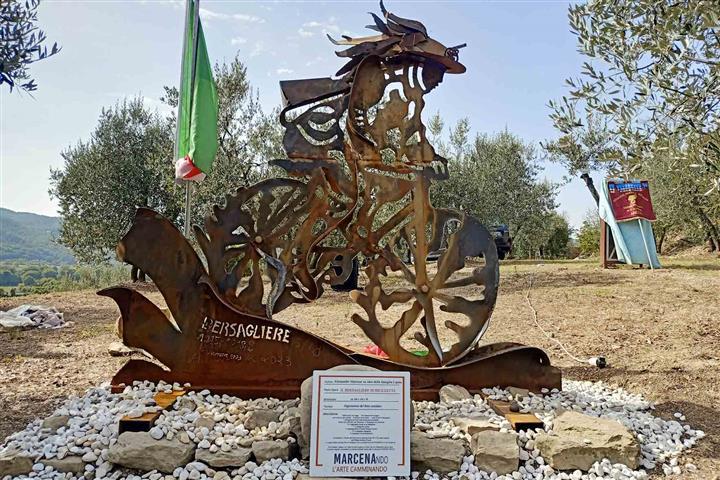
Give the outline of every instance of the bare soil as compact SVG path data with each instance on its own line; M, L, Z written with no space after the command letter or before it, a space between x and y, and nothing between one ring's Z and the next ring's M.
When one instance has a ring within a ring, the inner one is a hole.
M704 430L708 436L684 456L681 463L692 462L700 469L694 474L683 473L682 479L717 479L720 468L720 338L720 260L711 258L694 259L670 257L662 259L665 269L654 271L626 267L602 271L594 261L533 262L504 262L501 268L501 285L495 312L483 342L514 341L544 348L566 378L607 382L641 394L656 403L657 413L668 419L675 411L684 413L692 427ZM118 311L113 301L87 290L0 300L0 309L6 310L22 303L44 304L58 307L74 325L63 329L0 333L0 439L24 427L32 419L49 415L67 396L81 394L86 388L106 382L126 360L108 356L107 345L116 339L114 332ZM279 320L296 325L344 345L360 349L369 343L350 316L362 312L348 297L348 293L329 292L315 304L294 306L278 315ZM530 300L537 311L540 324L578 358L604 355L611 366L601 369L573 361L534 325L526 295L531 282ZM162 301L152 287L144 287L145 293L156 301ZM398 313L390 310L388 318Z

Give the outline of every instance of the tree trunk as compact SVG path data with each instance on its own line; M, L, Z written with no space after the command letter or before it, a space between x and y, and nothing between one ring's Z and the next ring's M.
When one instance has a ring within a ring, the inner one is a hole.
M585 183L593 198L596 204L599 205L599 194L594 185L593 179L587 173L583 173L580 177Z
M657 252L658 254L662 254L662 248L667 232L668 228L662 228L659 239L658 238L657 245Z
M707 232L709 245L711 252L720 251L720 229L713 222L704 210L697 203L693 202L695 206L695 209L699 217L701 222L705 228Z

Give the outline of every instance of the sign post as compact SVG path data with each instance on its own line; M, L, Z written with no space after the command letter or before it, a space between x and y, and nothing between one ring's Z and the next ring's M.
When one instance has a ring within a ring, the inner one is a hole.
M410 372L378 372L334 371L315 371L313 375L313 387L310 448L310 476L315 477L369 477L410 476Z

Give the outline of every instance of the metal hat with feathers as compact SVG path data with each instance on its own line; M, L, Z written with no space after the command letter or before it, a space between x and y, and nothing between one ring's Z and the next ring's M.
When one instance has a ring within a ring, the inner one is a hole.
M328 37L334 45L350 46L350 48L336 53L339 57L350 58L350 61L339 70L335 75L343 75L351 71L364 58L370 55L375 55L386 58L403 53L413 54L430 59L444 66L447 73L461 74L466 71L465 66L458 61L459 49L465 47L466 44L448 47L429 37L426 27L419 21L403 18L387 11L382 0L380 0L380 7L385 20L371 12L375 24L366 27L381 33L378 35L354 38L344 35L342 40L335 40L328 33Z

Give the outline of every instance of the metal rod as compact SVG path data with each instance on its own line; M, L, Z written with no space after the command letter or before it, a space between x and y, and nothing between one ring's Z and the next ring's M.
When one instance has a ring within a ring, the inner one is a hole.
M185 181L185 212L184 233L185 237L189 237L190 232L191 218L191 194L192 196L191 187L191 181Z
M195 7L193 10L194 15L193 32L193 45L191 65L191 74L190 79L191 83L190 88L190 113L192 116L193 106L193 96L194 90L197 59L198 38L199 22L200 0L194 0Z
M200 0L194 0L194 4L193 13L194 17L193 22L193 42L191 62L190 91L190 96L189 115L192 116L193 108L193 104L196 66L198 42L199 16L200 6L199 8ZM190 231L192 208L192 192L191 181L185 181L185 212L184 235L189 238ZM187 42L184 41L184 49ZM188 0L188 3L192 1ZM187 20L186 27L187 29Z
M180 138L180 127L182 115L182 105L183 77L184 79L182 65L185 58L187 45L186 41L188 33L188 21L190 14L191 4L192 0L186 0L183 40L180 75L179 86L178 106L176 128L176 134L174 148L174 160L177 160Z
M642 220L638 218L638 222L643 240L644 245L648 261L648 263L652 271L654 271L654 267L652 263L652 260L650 256L649 250L645 236L642 224Z

